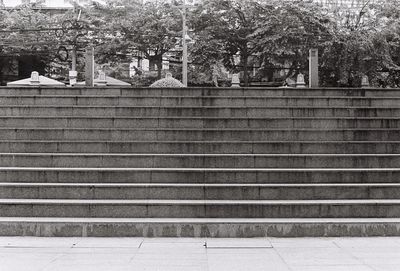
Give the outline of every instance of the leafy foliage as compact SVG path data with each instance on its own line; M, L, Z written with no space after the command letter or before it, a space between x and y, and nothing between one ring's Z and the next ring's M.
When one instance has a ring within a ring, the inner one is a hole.
M308 55L309 49L314 48L323 49L330 46L332 37L334 34L334 24L323 13L320 6L308 1L298 1L293 3L284 1L272 1L262 6L264 16L258 21L257 30L251 35L254 45L254 51L260 61L260 65L264 70L280 68L288 70L286 77L293 77L299 70L303 70L307 67Z
M196 44L192 51L195 61L204 65L215 65L218 61L222 61L224 65L233 72L243 71L243 75L246 86L249 81L249 62L253 49L252 40L250 36L257 28L257 23L262 16L259 2L248 0L232 0L228 1L210 0L205 0L197 9L193 15L192 25L196 34ZM235 60L235 56L239 56L239 64Z
M110 36L112 40L102 45L99 49L100 53L107 61L111 55L118 55L136 54L138 53L150 61L151 66L156 65L158 73L158 78L161 78L162 63L163 57L166 53L175 48L179 40L181 28L180 16L177 8L163 1L150 1L140 4L134 1L121 1L119 2L109 1L107 10L101 14L105 19L103 27L111 30ZM120 19L117 21L113 20L116 16ZM117 8L122 4L124 8Z
M227 80L221 71L226 69L235 73L242 72L244 84L267 77L272 77L276 70L285 70L284 77L293 77L300 71L307 74L309 48L319 48L321 84L325 86L359 86L363 75L368 75L372 83L378 86L400 86L400 8L397 0L386 0L366 1L358 10L352 11L337 7L328 9L318 5L315 1L249 0L204 0L198 5L188 10L189 33L195 42L189 46L189 79L192 84L207 84L214 85L217 80ZM153 72L151 76L138 76L132 80L148 85L153 79L162 77L162 60L168 55L177 59L181 58L182 25L179 1L158 0L145 2L133 0L109 0L103 5L87 0L85 5L75 5L75 9L62 14L51 15L41 10L42 3L23 5L13 10L0 9L0 64L9 62L8 56L37 55L47 64L49 73L66 74L71 60L59 60L59 47L63 45L69 54L74 47L78 52L78 66L82 71L84 63L82 51L89 46L96 46L96 60L101 66L106 64L115 75L125 70L132 57L148 58ZM63 26L62 35L56 35L55 31L44 29ZM171 69L180 74L179 60L175 60L178 64ZM253 66L258 70L255 74L250 72ZM79 20L77 20L78 11L82 12Z

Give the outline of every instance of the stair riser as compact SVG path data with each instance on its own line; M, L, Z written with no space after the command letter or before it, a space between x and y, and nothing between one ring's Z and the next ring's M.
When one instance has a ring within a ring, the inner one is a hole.
M297 98L257 97L190 97L109 97L56 97L43 97L39 96L31 97L0 97L0 105L65 105L70 106L74 105L83 106L226 106L294 106L331 106L346 107L359 106L398 107L400 103L400 99L388 98L371 98L367 99L363 98L330 98L301 97Z
M147 187L143 186L137 187L104 187L76 186L71 187L67 186L49 186L45 187L31 186L27 185L22 187L6 186L0 186L0 198L38 199L144 199L167 199L176 200L180 199L193 200L297 200L340 199L400 199L400 187L334 187L330 186L326 187L278 187L274 188L262 187L234 187L230 186L212 187L190 187L186 186L176 187Z
M218 108L192 108L188 107L184 108L168 107L170 108L160 107L91 107L47 107L0 107L0 115L5 116L108 116L147 116L151 117L160 116L179 116L186 117L190 116L217 117L306 117L400 117L400 108L361 108L357 109L341 108L268 108Z
M0 88L0 95L83 95L100 95L146 96L342 96L362 96L369 97L373 96L378 97L400 97L399 89L347 89L343 88L329 89L296 89L268 88L189 88L167 89L145 88L132 88L128 87L120 88L116 87L98 88L86 88L82 87L66 88L45 88L30 87L18 88L9 87L5 88Z
M400 128L400 119L367 119L363 120L345 119L268 119L208 119L191 119L139 118L131 119L133 118L72 118L61 118L0 118L0 127L22 127L26 128L30 127L55 128L309 128L320 129L325 128L329 129L364 128Z
M400 217L400 206L396 204L379 205L375 204L343 204L337 205L331 204L295 205L297 204L281 205L237 204L203 205L205 204L193 205L180 204L178 205L119 204L117 205L105 204L28 204L0 204L0 216L49 217L96 217L143 218L147 217L170 218L280 218L356 218L381 217L383 218Z
M400 178L400 172L387 170L387 171L370 172L364 171L349 172L337 171L315 172L305 171L293 172L284 170L275 172L264 172L260 170L252 172L246 171L237 171L239 172L215 170L217 172L209 172L200 170L196 172L191 171L181 172L174 170L145 170L108 171L84 170L79 171L39 170L0 170L0 182L12 182L67 183L200 183L218 183L222 184L233 183L398 183Z
M13 221L7 222L0 222L0 234L3 236L27 236L50 237L148 237L152 238L157 237L196 237L243 238L266 237L339 237L347 236L351 237L392 236L400 236L400 230L397 222L367 222L361 223L347 222L325 223L327 222L309 223L305 222L235 223L223 222L219 223L211 222L200 223L192 222L161 222L157 223L147 222L94 222L90 223L84 222L33 222L19 221L17 222Z
M400 156L384 156L380 157L372 156L365 157L361 156L339 156L335 157L317 156L297 157L291 156L277 157L243 156L239 155L235 156L204 156L118 156L113 157L105 156L85 156L65 155L61 156L9 155L0 155L0 164L4 167L70 167L74 168L78 167L95 168L99 167L110 168L292 168L392 168L400 168Z
M172 141L199 141L203 140L210 141L294 141L360 141L397 141L400 137L400 130L355 130L328 130L324 131L280 130L279 131L269 130L258 131L252 130L216 130L212 131L202 130L163 130L159 131L155 130L81 130L77 129L65 130L54 130L50 129L46 130L34 129L0 129L0 138L3 140L89 140L94 141L99 140L104 141L122 141L126 140L155 141L161 140Z
M360 143L295 143L291 142L275 143L222 143L181 143L177 142L173 143L141 142L30 142L26 141L18 142L0 142L0 152L7 153L19 153L23 152L40 153L55 153L59 152L64 153L191 153L195 154L208 153L222 153L229 154L236 153L241 154L261 153L293 154L308 153L315 154L319 153L323 154L330 153L360 153L371 154L400 153L400 143L370 143L366 142L362 144Z

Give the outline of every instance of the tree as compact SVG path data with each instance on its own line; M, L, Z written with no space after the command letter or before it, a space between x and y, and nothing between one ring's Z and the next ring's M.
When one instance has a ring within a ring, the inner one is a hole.
M30 65L34 69L43 72L50 62L55 56L57 49L56 37L53 31L48 29L52 27L54 18L45 13L40 11L40 3L33 5L29 4L21 5L17 9L9 10L0 10L1 24L0 38L1 42L0 47L0 60L7 66L11 64L13 59L26 60L25 63ZM30 72L28 70L19 75L25 76Z
M194 11L191 23L196 35L196 46L192 52L193 57L198 64L208 65L222 60L225 66L234 72L243 71L244 84L247 86L249 82L249 61L252 55L253 49L252 40L250 36L256 30L258 21L262 15L259 2L248 0L226 0L222 1L216 0L206 0ZM234 56L239 56L240 60L238 64L235 63Z
M116 5L110 1L108 5L109 9L105 16L107 22L105 27L111 29L112 34L109 37L112 41L105 45L108 51L114 54L119 53L120 55L135 54L139 53L149 60L151 64L157 67L158 78L161 78L162 64L163 58L167 52L176 47L180 41L181 21L176 17L180 18L177 8L163 1L150 1L143 4L132 1L121 1ZM110 18L118 16L119 20L116 22ZM118 4L124 7L118 9Z
M261 69L266 71L278 69L287 70L286 77L291 77L307 66L309 48L318 48L321 52L330 43L333 32L332 21L328 19L322 11L320 6L308 1L295 1L291 2L281 1L270 1L263 4L260 8L264 14L259 21L257 25L257 30L251 35L254 45L254 53L259 58Z
M386 4L377 0L374 5L371 1L367 1L362 5L358 6L358 9L353 10L352 16L347 16L345 20L340 20L341 12L335 11L331 14L332 18L336 18L336 22L335 35L333 35L332 45L326 48L322 58L322 67L326 70L322 74L322 78L327 84L335 86L345 86L358 87L361 83L361 79L363 75L368 75L372 83L377 84L381 79L382 72L399 69L393 60L386 34L387 19L383 19L379 14L382 7Z
M385 57L386 61L391 64L385 71L387 74L386 78L381 78L384 86L400 87L400 8L397 0L388 0L375 7L379 10L376 17L385 23L380 22L380 24L384 26L381 33L385 38L387 45L387 49Z

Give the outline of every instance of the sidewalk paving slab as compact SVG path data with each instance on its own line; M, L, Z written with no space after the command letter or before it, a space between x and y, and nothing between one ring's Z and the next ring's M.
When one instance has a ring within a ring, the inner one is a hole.
M15 271L103 271L139 271L143 270L160 271L231 271L238 270L298 271L398 271L400 264L400 237L348 238L263 238L243 239L177 238L49 238L27 237L0 237L0 270ZM209 248L205 247L206 242L210 243L215 247ZM259 247L265 244L269 246Z

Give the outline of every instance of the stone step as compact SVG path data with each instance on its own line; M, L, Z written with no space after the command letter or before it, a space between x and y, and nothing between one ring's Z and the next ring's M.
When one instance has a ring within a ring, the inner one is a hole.
M400 129L272 129L255 129L257 128L250 129L246 128L240 129L206 128L190 129L176 129L148 128L126 129L120 128L116 129L104 128L30 128L0 128L0 138L3 140L73 140L79 141L83 140L96 141L199 141L275 141L349 141L397 141L400 137Z
M50 116L0 116L0 127L21 128L35 127L40 128L240 128L332 128L400 128L400 118L394 118L388 117L384 118L370 117L365 118L341 117L314 117L295 117L291 118L285 117L238 117L234 118L228 117L224 118L212 117L94 117L86 116L64 117L60 116L56 117Z
M98 168L112 167L113 168L288 168L292 167L297 168L400 168L400 154L120 154L56 153L0 153L0 164L4 167L33 167Z
M377 199L347 200L222 200L98 200L54 199L0 199L0 216L8 217L12 216L29 217L97 217L126 218L220 218L371 218L398 218L400 214L400 199L382 200Z
M219 237L230 238L271 237L334 237L343 236L358 237L381 236L400 236L400 218L394 218L265 218L143 218L91 218L69 217L0 217L0 233L5 236L11 236L68 237Z
M49 141L13 140L9 141L5 140L0 140L0 152L21 153L27 152L36 153L55 153L59 152L64 153L168 153L222 153L229 154L236 153L249 154L253 153L300 154L336 153L371 154L400 154L400 141L321 141L317 142L311 141Z
M121 87L106 87L96 87L92 88L80 87L38 87L0 87L0 95L14 95L18 96L23 95L98 95L102 96L106 95L117 96L203 96L344 96L389 97L400 97L400 91L397 89L378 89L332 88L306 89L286 88L196 88L179 88L175 89L157 88L143 88Z
M258 117L383 117L400 117L400 107L238 107L196 107L192 106L188 107L180 107L174 106L170 107L148 106L56 106L39 106L30 105L26 106L0 106L0 115L5 116L105 116L109 117L126 116L169 117L173 116L180 117L184 116L221 117L245 117L249 118Z
M0 198L31 199L142 199L201 200L309 200L332 199L400 199L400 184L379 184L374 183L366 184L158 184L144 183L140 184L114 183L102 184L104 183L77 183L73 184L69 183L0 183Z
M242 183L259 184L288 183L298 184L319 183L398 183L400 178L400 168L337 168L339 169L331 168L300 168L271 168L267 169L233 168L49 168L27 167L0 167L0 179L2 182L29 183L35 182L42 183L197 183L206 184L210 183L229 184Z
M0 105L60 105L101 106L224 106L245 106L249 107L258 106L297 106L349 107L359 106L376 107L398 107L400 103L400 97L374 97L346 96L342 97L334 96L247 96L151 96L116 96L84 95L23 95L19 96L11 95L0 95Z

